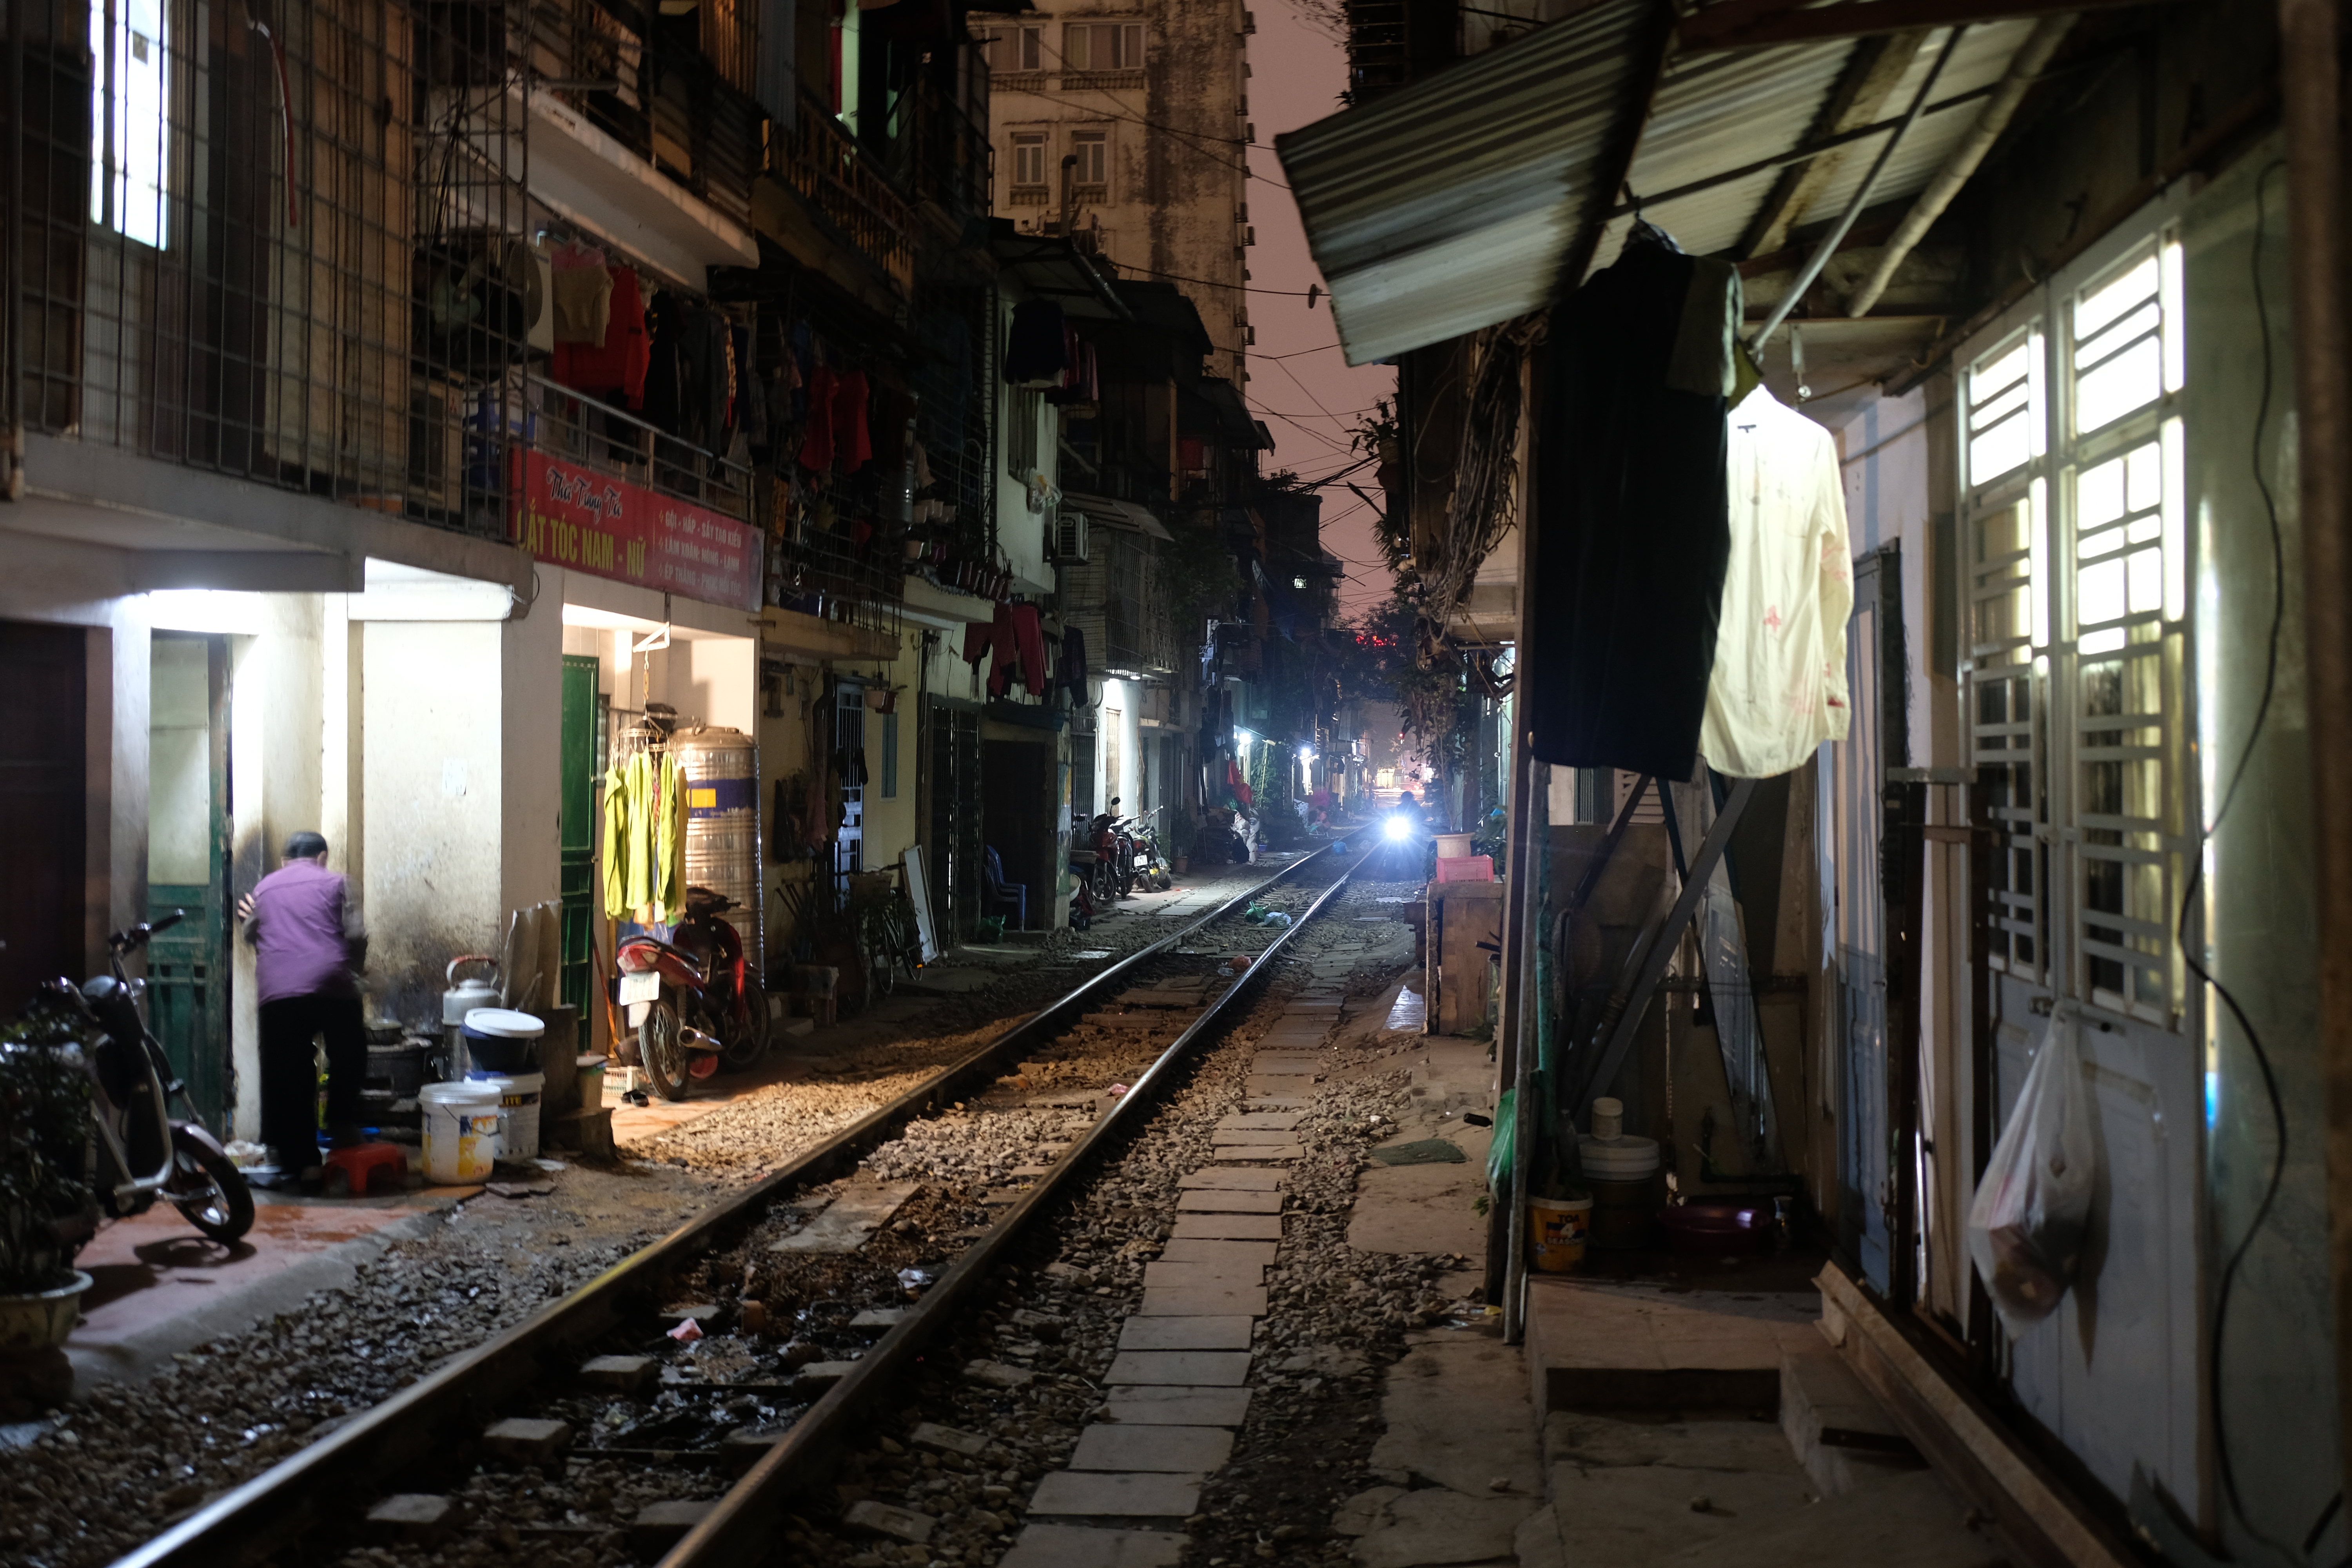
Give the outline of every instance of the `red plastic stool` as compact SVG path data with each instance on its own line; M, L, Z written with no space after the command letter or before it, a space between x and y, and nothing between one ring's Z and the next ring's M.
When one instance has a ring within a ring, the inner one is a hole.
M397 1145L378 1142L331 1151L325 1158L324 1166L329 1169L341 1168L346 1173L352 1192L356 1195L372 1195L378 1192L396 1193L403 1190L407 1169L404 1152Z

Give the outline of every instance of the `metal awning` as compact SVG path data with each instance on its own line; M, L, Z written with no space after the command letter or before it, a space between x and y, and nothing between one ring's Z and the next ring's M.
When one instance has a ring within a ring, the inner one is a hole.
M1134 313L1101 273L1069 241L1056 237L1024 235L1013 232L1010 224L1000 220L991 237L991 250L1003 268L1016 274L1031 294L1057 301L1071 318L1102 321L1131 321Z
M1110 526L1130 529L1161 540L1172 539L1171 533L1155 514L1139 504L1092 494L1064 492L1064 508L1082 512L1091 519Z
M1276 145L1328 288L1349 363L1363 365L1536 310L1613 258L1633 216L1622 191L1640 196L1643 214L1694 254L1723 254L1754 235L1769 202L1790 206L1783 171L1810 162L1814 173L1777 228L1840 213L1925 81L1950 30L1920 22L1978 16L1935 83L1925 112L1906 134L1871 194L1877 202L1921 192L1968 133L2049 0L1872 0L1816 10L1761 0L1727 0L1675 24L1656 0L1599 0L1572 16L1380 99L1277 138ZM1820 123L1881 49L1908 52L1885 60L1870 88L1883 110L1866 123L1825 135ZM1755 42L1840 28L1848 36ZM1760 27L1730 26L1735 13L1763 17ZM1900 10L1913 30L1896 33L1885 19Z

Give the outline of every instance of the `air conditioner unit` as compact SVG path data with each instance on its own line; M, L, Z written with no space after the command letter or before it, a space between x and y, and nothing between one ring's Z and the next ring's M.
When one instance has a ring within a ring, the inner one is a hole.
M1073 510L1059 510L1054 521L1052 538L1055 560L1083 563L1089 560L1088 521L1085 512Z

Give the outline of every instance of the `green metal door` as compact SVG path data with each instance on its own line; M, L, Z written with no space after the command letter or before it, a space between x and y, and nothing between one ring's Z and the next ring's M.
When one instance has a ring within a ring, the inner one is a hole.
M223 1135L233 1094L228 1016L229 824L227 649L226 637L157 634L151 642L149 886L149 920L184 910L186 919L152 941L148 951L148 1018L199 1117Z
M592 931L595 867L594 791L597 768L596 718L600 661L593 656L566 656L562 658L559 810L562 947L560 994L563 1004L586 1009L592 987Z

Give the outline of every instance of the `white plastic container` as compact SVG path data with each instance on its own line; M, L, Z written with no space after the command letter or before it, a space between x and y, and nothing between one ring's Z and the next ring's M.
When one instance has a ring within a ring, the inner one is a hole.
M1593 1100L1591 1110L1591 1136L1598 1141L1606 1143L1618 1142L1622 1132L1622 1103L1616 1099L1603 1097Z
M488 1180L492 1173L505 1116L500 1108L499 1086L481 1080L425 1085L418 1094L423 1128L423 1163L427 1182L442 1185L471 1184Z
M505 1120L497 1157L509 1161L533 1159L539 1154L543 1095L545 1078L541 1072L509 1074L471 1073L467 1081L495 1088Z
M1627 1135L1607 1143L1588 1134L1580 1141L1580 1153L1583 1173L1588 1181L1616 1182L1639 1181L1654 1174L1661 1165L1660 1147L1654 1140Z

